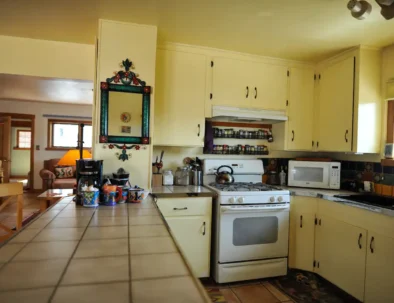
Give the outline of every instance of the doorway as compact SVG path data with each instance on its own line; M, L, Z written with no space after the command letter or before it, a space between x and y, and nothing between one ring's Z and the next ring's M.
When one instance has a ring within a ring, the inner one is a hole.
M2 182L6 183L13 182L23 182L25 190L33 189L34 183L34 145L35 115L8 113L0 113L0 160L2 161L3 171Z

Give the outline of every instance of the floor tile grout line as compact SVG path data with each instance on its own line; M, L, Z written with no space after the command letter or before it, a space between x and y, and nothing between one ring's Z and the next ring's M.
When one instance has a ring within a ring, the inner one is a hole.
M186 275L176 275L153 277L143 278L135 279L131 280L135 282L140 281L144 281L155 280L159 280L175 278L188 277L193 277L189 274L184 274Z
M21 242L24 244L19 251L15 254L6 262L0 267L0 272L11 262L12 262L15 257L29 244L45 229L48 225L49 224L64 210L66 206L63 209L52 218L51 219L33 238L26 242ZM37 218L28 224L28 226L39 220L42 216L42 214L40 214ZM49 208L44 212L46 213L50 210L52 209L50 208ZM23 230L19 232L25 231L28 229L21 229ZM72 202L71 200L67 205ZM10 244L9 243L8 241L6 245ZM18 233L15 237L19 235L19 233ZM4 247L4 246L5 245L1 246Z
M48 303L52 302L57 290L61 283L73 258L79 246L82 241L82 239L84 236L91 221L93 220L94 214L96 212L97 208L96 207L94 212L93 212L88 224L87 225L73 252L70 257L65 267L62 272L56 285L51 295L48 300ZM76 203L78 202L73 202Z
M238 296L233 290L230 286L229 288L232 293L233 293L240 303L242 303L242 301Z
M128 260L129 284L129 303L132 303L132 284L131 267L131 255L130 242L131 244L130 237L130 222L129 211L129 207L127 207L127 222L128 246Z

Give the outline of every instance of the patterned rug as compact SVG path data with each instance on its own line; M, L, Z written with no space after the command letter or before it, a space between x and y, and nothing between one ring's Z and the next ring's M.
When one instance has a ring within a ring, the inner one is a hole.
M23 213L22 226L24 226L30 222L40 214L40 210L23 210ZM16 230L16 215L9 215L11 216L0 217L0 222L6 226L13 230ZM8 233L2 229L0 229L0 236L6 235ZM0 240L0 244L2 243Z
M269 281L279 288L291 298L298 303L358 303L360 302L343 291L324 279L312 273L299 270L293 270L289 269L287 276L277 278L271 281Z
M206 288L206 290L208 294L211 299L212 302L215 302L226 303L226 301L223 295L218 288Z

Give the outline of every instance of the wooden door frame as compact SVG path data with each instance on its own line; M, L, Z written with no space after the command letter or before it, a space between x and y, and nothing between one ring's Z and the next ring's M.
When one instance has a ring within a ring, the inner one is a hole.
M21 119L30 120L31 122L31 140L30 159L30 189L28 190L34 190L34 157L35 137L35 115L25 114L14 113L10 113L0 112L0 116L10 116L12 121L12 119Z

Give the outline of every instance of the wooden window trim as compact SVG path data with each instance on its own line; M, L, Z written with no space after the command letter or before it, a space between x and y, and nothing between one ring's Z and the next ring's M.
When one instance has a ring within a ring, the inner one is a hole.
M67 151L73 148L74 147L57 147L53 146L53 124L74 124L79 125L78 137L79 135L80 137L80 128L81 130L80 124L88 125L92 125L92 121L81 120L77 120L57 119L48 119L47 128L47 146L44 150L59 151ZM82 149L89 150L93 147L85 147ZM76 141L75 149L79 148L78 147Z
M31 150L31 145L30 148L23 148L19 147L19 144L20 132L30 132L32 137L32 132L30 128L30 130L18 129L17 132L16 142L16 146L12 148L14 149L12 150Z

